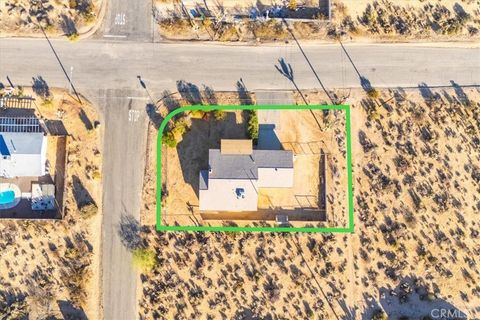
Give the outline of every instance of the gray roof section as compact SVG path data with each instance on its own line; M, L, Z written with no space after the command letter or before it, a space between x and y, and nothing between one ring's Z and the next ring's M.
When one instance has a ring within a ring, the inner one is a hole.
M43 133L12 133L2 132L0 134L3 138L8 149L11 154L38 155L42 153L42 149L43 141L44 136Z
M209 169L211 170L209 174L209 179L258 179L258 168L293 168L293 155L292 151L276 150L254 150L252 155L222 155L218 149L209 149Z
M199 175L199 189L202 190L207 190L208 188L208 170L200 170Z

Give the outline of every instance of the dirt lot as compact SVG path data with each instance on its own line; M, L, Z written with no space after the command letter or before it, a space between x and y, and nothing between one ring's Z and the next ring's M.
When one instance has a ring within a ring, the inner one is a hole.
M101 173L100 133L90 125L97 119L96 110L85 101L81 105L65 91L47 88L40 91L38 85L33 94L31 87L22 89L24 95L33 95L36 99L35 104L37 116L44 120L55 120L54 125L57 130L62 129L68 131L66 190L65 198L66 208L63 220L57 221L20 220L0 222L0 315L28 315L30 319L42 319L52 316L57 318L94 319L101 319L100 298L100 271L101 211ZM56 137L49 137L48 160L55 164L55 158L62 156L54 142L64 138ZM63 168L51 166L52 173Z
M290 209L306 208L315 210L319 208L320 195L323 191L320 187L320 161L322 152L326 154L327 208L326 214L328 221L327 226L344 227L348 226L346 201L347 197L347 177L345 141L345 113L341 111L330 112L327 117L322 110L289 110L280 112L280 119L276 132L284 150L292 150L295 156L294 169L294 189L261 189L259 193L259 208L270 208L274 206Z
M40 1L18 0L6 0L0 2L0 37L33 36L38 36L43 37L39 24L42 26L49 36L68 36L71 40L75 40L78 36L90 30L94 25L99 15L103 0L47 0Z
M250 225L253 221L268 220L273 221L279 212L291 216L289 220L305 220L291 223L300 227L325 217L324 211L320 209L320 152L327 153L327 212L328 226L347 226L346 188L345 125L343 112L330 113L328 119L330 127L320 129L313 115L318 119L327 119L320 110L303 110L299 111L281 111L277 134L284 149L293 151L295 155L294 168L294 188L284 189L279 188L259 189L259 211L246 214L198 214L198 197L199 171L208 167L208 149L220 148L220 138L247 138L245 115L243 111L227 112L224 120L219 121L207 114L203 119L186 117L190 130L183 135L176 148L162 147L162 183L169 194L163 198L162 222L167 225L177 224L184 225L221 225L227 221L233 221L239 225ZM147 171L145 202L149 217L145 217L148 224L153 224L155 213L154 191L151 187L155 168L156 154L152 148L148 156L150 165ZM224 100L228 105L230 94L216 94L220 104ZM156 142L156 131L152 130L148 141ZM334 139L335 134L339 140Z
M369 98L363 90L351 90L345 103L351 105L353 146L355 234L197 233L158 233L154 231L144 234L150 246L156 249L157 267L150 273L145 274L144 291L140 312L143 319L182 317L203 319L227 317L325 318L397 318L404 316L414 319L431 316L434 308L456 309L471 318L479 318L480 274L477 266L480 244L478 229L478 212L480 204L479 138L480 134L479 89L458 87L434 89L423 86L418 89L381 90L379 99ZM324 92L305 92L310 103L324 103L326 99Z
M317 19L309 21L289 21L289 27L298 39L333 42L339 38L345 41L379 42L430 41L477 41L480 37L480 12L478 0L421 0L399 1L382 0L378 1L368 0L340 0L333 1L331 22L326 22L322 15ZM162 1L157 3L157 20L160 26L160 32L164 38L182 40L191 40L247 42L255 43L260 42L291 41L292 37L284 24L279 20L253 20L239 17L248 17L252 9L263 11L270 5L279 4L274 1L268 3L245 1L230 0L219 2L215 1L207 5L208 1L182 1L182 6L178 2ZM206 19L187 19L184 12L189 11L204 12ZM297 8L317 6L319 2L305 1L294 1Z

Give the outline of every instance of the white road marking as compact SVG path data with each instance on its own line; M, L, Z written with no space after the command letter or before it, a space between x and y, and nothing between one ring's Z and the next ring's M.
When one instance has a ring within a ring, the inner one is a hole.
M104 37L109 38L125 38L128 36L124 35L104 35Z

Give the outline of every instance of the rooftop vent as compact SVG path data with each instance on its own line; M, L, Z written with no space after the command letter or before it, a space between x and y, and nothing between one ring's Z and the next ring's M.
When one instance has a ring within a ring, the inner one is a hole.
M245 189L243 188L236 188L235 193L236 193L237 199L244 199L245 197Z

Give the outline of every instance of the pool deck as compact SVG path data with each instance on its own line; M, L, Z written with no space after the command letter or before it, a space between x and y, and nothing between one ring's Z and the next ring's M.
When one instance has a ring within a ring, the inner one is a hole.
M60 211L57 206L56 210L40 211L36 211L32 210L30 200L22 198L18 204L14 208L0 210L0 220L5 219L61 219L62 217ZM53 181L50 175L46 175L41 177L26 177L16 178L12 179L0 178L0 183L6 183L13 184L17 185L20 189L21 193L31 193L32 189L32 183L48 183L53 184Z

